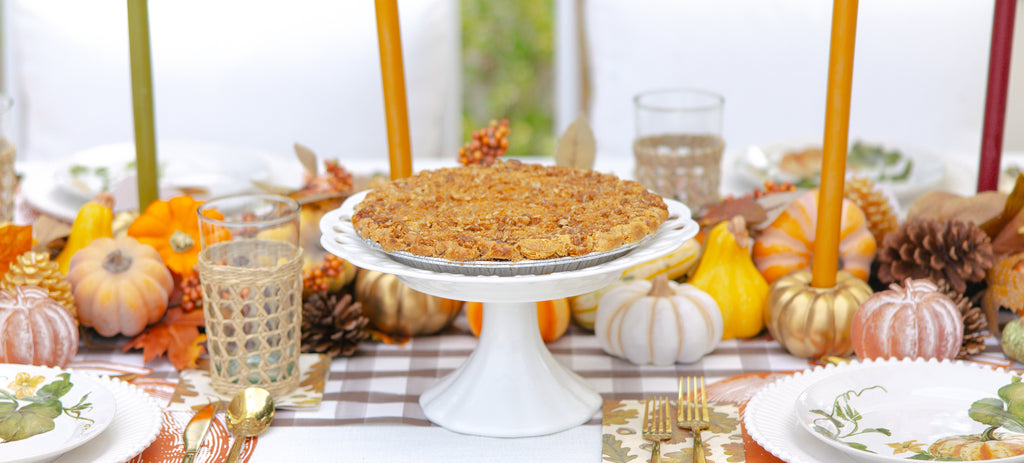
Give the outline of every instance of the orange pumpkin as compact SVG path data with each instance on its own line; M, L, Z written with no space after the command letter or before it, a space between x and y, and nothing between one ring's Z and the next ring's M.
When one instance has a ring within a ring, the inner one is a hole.
M810 190L793 201L755 240L752 259L769 284L781 277L797 270L810 269L816 232L818 205L818 190ZM867 281L877 245L868 227L868 223L862 211L851 200L844 199L842 205L839 251L840 269L848 272L859 279Z
M8 291L0 290L0 363L10 363L65 367L77 353L79 338L77 323L72 315L59 303L48 295L47 291L35 286L18 286Z
M551 342L561 337L567 330L570 319L569 299L557 299L537 302L537 311L540 333L544 342ZM482 302L466 302L466 309L467 320L471 330L475 336L479 336L482 328Z
M113 336L119 334L134 336L142 332L145 327L160 320L166 311L173 282L172 276L161 260L159 255L152 247L142 244L133 238L125 236L114 239L104 237L96 239L76 253L70 261L67 279L72 286L81 324L95 328L98 333L104 336Z
M151 203L142 214L134 220L127 230L127 235L137 239L140 243L152 246L159 254L163 261L170 270L181 276L189 276L193 274L200 249L200 242L197 209L203 203L185 194L166 201L158 200ZM208 211L207 214L214 218L223 219L222 215L214 211Z
M851 324L851 340L854 351L860 359L897 358L954 359L959 354L964 328L960 311L952 300L940 291L932 281L925 279L913 280L908 278L903 286L893 283L888 290L878 292L868 297L855 312Z

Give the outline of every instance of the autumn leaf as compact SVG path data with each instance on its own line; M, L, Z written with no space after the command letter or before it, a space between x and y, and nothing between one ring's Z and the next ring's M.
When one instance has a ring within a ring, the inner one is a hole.
M197 310L187 312L176 307L168 309L163 319L159 322L150 326L144 331L133 339L124 347L124 351L134 348L143 350L144 362L148 362L157 357L166 354L168 359L178 371L188 368L195 367L199 356L205 352L203 342L207 339L204 334L199 333L199 327L204 325L203 311Z
M10 223L6 223L0 226L0 276L6 273L11 263L20 255L32 249L32 225L20 226Z

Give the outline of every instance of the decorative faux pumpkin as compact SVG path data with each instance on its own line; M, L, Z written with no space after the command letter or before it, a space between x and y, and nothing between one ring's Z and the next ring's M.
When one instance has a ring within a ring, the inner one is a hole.
M563 299L536 302L538 321L541 337L544 342L551 342L561 337L567 330L570 318L569 300ZM466 302L466 316L470 329L475 336L479 336L482 328L482 311L483 304L479 302Z
M375 329L387 335L404 337L435 334L449 326L461 310L462 302L433 296L414 290L398 280L395 275L361 269L357 273L354 293L356 300L361 302L364 314L369 318Z
M933 443L929 448L929 453L936 457L964 461L988 460L1002 458L1024 454L1024 435L1012 433L1004 433L996 434L991 431L997 428L993 427L980 434L952 436L940 439Z
M181 276L188 276L194 273L194 269L200 249L200 242L197 209L203 203L185 195L172 198L166 201L162 200L153 201L128 228L127 235L137 239L140 243L150 245L158 252L164 263L170 270ZM207 215L220 220L224 217L216 211L206 211Z
M79 309L79 319L82 325L93 327L101 336L114 336L119 334L134 336L142 332L145 327L160 320L166 311L173 284L172 276L155 250L131 237L125 236L117 238L97 238L84 248L78 251L72 259L67 277L71 283Z
M994 335L999 336L998 313L999 309L1003 308L1014 311L1019 315L1024 315L1024 253L1019 253L999 258L986 275L987 287L982 295L981 306L986 316L990 330Z
M807 270L799 270L779 279L772 285L765 304L765 319L770 333L788 352L799 357L817 359L827 356L846 356L852 352L850 329L853 316L859 307L872 293L871 288L863 281L845 271L838 271L835 285L831 288L815 288L811 285L812 273Z
M30 225L21 226L9 222L0 224L0 278L4 275L10 266L20 255L31 250L33 245L32 226Z
M698 263L701 251L701 243L694 238L686 241L677 249L662 257L638 264L625 270L619 280L595 291L569 298L572 320L580 326L589 330L593 330L598 302L605 293L625 282L641 279L650 280L659 275L664 275L670 280L677 280L684 277Z
M79 338L77 324L73 316L57 301L49 297L46 291L40 288L31 286L20 286L8 291L0 290L0 363L10 363L65 367L77 353Z
M753 249L753 260L769 284L782 277L796 270L809 269L813 254L813 245L815 240L818 208L818 190L810 190L796 199L767 227L756 238ZM867 281L877 245L862 211L851 201L844 199L842 205L839 251L840 269L848 272L862 280Z
M953 301L938 289L936 284L927 279L907 280L904 285L892 284L890 289L873 294L862 303L852 319L850 335L854 351L860 359L895 358L955 359L961 346L964 328L960 311Z
M1024 326L1020 317L1007 323L1004 328L1000 341L1001 347L1005 355L1009 358L1018 362L1024 362Z
M718 223L708 235L704 253L694 274L689 283L710 295L716 302L722 314L724 331L723 339L754 337L764 329L764 303L769 288L764 278L754 265L748 252L749 237L744 219L740 216L735 216L730 221Z
M626 359L635 364L670 365L677 362L691 364L716 348L722 338L723 330L723 319L717 303L711 296L692 285L672 282L662 275L652 281L640 280L627 283L612 290L601 299L596 318L595 331L599 344L609 354Z
M112 209L114 202L113 196L107 192L102 192L93 199L81 206L71 226L71 230L64 247L55 259L59 266L61 272L66 275L68 273L70 261L73 255L96 238L103 237L112 237L112 223L114 215Z

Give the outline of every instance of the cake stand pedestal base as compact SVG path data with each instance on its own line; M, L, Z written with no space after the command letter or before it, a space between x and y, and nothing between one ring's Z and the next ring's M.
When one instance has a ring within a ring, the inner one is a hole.
M540 336L535 302L485 302L483 306L482 329L477 348L461 366L422 394L419 402L427 418L432 422L452 431L468 434L495 437L521 437L545 435L565 430L587 422L601 409L602 397L581 378L556 360L547 348Z

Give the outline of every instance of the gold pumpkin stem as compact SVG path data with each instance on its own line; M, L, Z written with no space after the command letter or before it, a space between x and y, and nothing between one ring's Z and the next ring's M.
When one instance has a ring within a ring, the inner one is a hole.
M174 252L179 253L184 253L193 247L194 241L190 235L179 230L176 229L168 241Z
M669 284L666 276L662 274L657 276L652 281L652 287L647 295L650 297L669 297L674 294Z
M113 274L121 273L129 269L132 264L132 258L123 254L121 250L117 249L107 255L102 265L104 269Z

